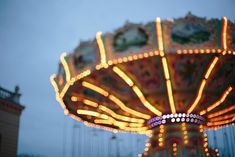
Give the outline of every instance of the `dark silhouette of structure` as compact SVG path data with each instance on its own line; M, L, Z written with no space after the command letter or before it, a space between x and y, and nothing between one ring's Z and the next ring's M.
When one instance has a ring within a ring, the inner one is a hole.
M24 108L25 107L21 105L19 101L21 95L19 92L19 88L17 85L14 92L9 91L1 87L0 88L0 156L3 157L16 157L17 153L18 134L19 130L20 115Z

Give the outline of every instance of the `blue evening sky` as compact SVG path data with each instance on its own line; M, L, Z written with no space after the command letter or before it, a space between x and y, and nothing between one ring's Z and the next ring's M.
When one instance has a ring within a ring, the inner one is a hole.
M234 21L235 17L235 0L194 0L196 1L184 0L173 1L167 0L100 0L43 0L0 0L0 82L0 86L13 90L15 85L19 85L22 92L21 103L27 107L22 114L20 126L18 149L18 153L25 153L42 155L46 157L53 157L72 156L71 142L73 119L63 116L63 111L55 99L55 94L49 80L50 75L57 72L59 58L62 51L71 51L78 45L79 41L94 38L97 31L107 32L115 29L121 26L127 21L139 23L145 23L149 21L154 20L156 16L163 18L175 18L184 16L190 11L196 15L209 18L220 18L226 15L230 20ZM98 151L98 147L103 144L105 148L108 144L107 142L112 133L99 132L96 139L92 138L97 131L93 129L87 128L80 124L82 132L79 133L83 137L78 139L76 149L83 149L83 156L89 157L93 156L90 150ZM145 137L128 134L118 135L121 145L121 149L125 150L126 155L134 153L133 156L137 156L137 152L143 150ZM139 138L141 147L135 146ZM97 145L90 145L96 141ZM107 156L107 149L103 153Z

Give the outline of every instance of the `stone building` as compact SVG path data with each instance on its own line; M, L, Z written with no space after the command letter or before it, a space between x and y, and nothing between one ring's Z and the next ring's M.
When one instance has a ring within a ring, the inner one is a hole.
M0 88L0 157L16 157L17 155L17 149L18 139L19 127L20 117L21 113L24 108L25 107L20 104L19 99L21 95L19 92L19 88L17 85L14 92L9 91L1 87Z

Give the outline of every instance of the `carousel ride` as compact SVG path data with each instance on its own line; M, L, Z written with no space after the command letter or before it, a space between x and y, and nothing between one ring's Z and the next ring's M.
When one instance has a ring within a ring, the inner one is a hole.
M71 53L61 55L58 73L51 76L51 81L56 93L56 98L66 114L90 127L96 127L115 132L133 132L150 136L142 157L171 157L194 156L200 157L219 156L218 149L212 150L208 148L208 140L204 130L215 129L230 125L235 121L235 24L231 22L225 17L221 19L207 19L194 16L190 14L183 18L161 21L159 17L153 22L145 24L137 24L127 23L113 33L104 33L98 32L94 40L81 42L79 46Z

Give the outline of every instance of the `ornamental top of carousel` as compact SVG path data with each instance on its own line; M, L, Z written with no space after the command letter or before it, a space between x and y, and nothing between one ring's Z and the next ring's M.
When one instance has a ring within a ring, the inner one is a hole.
M83 121L87 125L100 127L104 129L115 131L125 131L141 133L148 133L149 128L158 125L166 123L188 122L193 123L204 124L208 128L220 127L235 122L235 24L231 22L224 17L221 19L207 19L194 16L190 14L185 17L172 20L165 20L161 21L158 17L156 21L145 24L134 24L128 23L114 32L102 34L98 32L94 40L83 42L71 53L68 54L62 53L58 73L51 76L51 81L56 93L56 97L64 110L65 114L70 116L79 121Z

